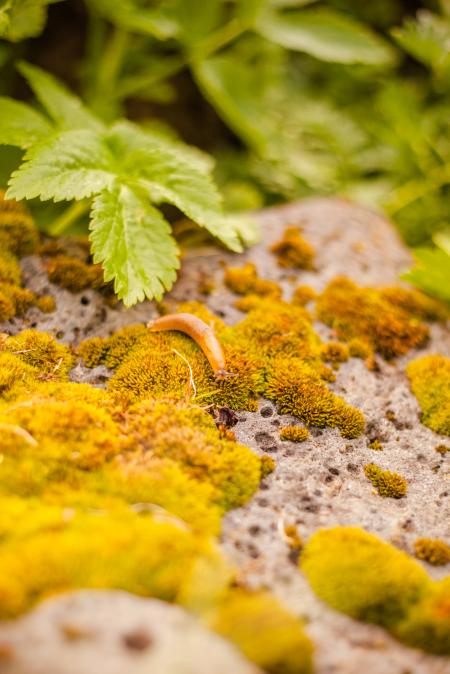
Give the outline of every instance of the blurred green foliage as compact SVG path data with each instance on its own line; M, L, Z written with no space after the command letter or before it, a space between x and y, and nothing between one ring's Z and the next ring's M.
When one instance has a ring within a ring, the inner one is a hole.
M314 194L338 194L384 210L397 225L405 241L417 250L417 266L407 278L428 292L450 300L450 261L448 244L450 228L450 1L373 0L369 3L352 0L120 0L61 1L53 5L46 0L3 0L0 4L0 45L1 93L24 95L10 64L19 56L51 69L76 87L93 113L108 123L125 115L151 130L157 124L159 134L179 133L183 139L211 153L217 160L216 176L229 210L247 209ZM0 175L7 174L18 157L5 153ZM46 11L50 19L44 29Z

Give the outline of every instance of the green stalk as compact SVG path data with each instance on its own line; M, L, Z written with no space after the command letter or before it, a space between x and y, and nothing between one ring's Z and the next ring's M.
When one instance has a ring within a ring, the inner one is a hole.
M62 215L55 220L53 222L48 229L49 234L57 236L61 234L80 218L90 210L90 200L84 199L85 200L75 201L66 209Z

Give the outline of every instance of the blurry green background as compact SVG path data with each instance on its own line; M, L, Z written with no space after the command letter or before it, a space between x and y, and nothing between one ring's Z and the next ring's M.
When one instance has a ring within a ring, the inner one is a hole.
M0 0L0 94L27 99L30 93L12 65L23 58L56 74L81 96L96 113L108 121L124 115L164 134L174 135L212 154L217 161L216 176L229 210L251 209L310 195L325 194L341 195L384 211L396 224L407 245L417 248L418 266L409 277L427 291L450 301L450 0L419 2L400 0L325 0L176 0L163 2L91 0L86 1ZM6 147L0 151L0 184L5 184L12 169L20 162L20 151Z

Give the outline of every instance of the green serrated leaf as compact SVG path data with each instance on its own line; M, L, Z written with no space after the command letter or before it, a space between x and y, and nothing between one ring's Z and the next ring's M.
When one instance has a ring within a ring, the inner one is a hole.
M20 62L18 69L26 79L33 91L52 119L63 129L91 129L99 131L105 128L102 122L85 107L80 99L69 91L66 87L50 74L43 70L25 62Z
M104 191L95 198L93 205L90 236L95 262L103 264L106 281L114 280L114 290L127 307L147 298L160 300L163 293L171 288L176 278L176 271L179 267L178 250L175 242L170 233L170 227L158 210L151 206L146 198L124 185L116 185L110 190Z
M52 132L52 127L42 115L27 104L5 97L0 97L0 144L11 145L17 146L25 149L29 147L34 143L47 136Z
M240 251L242 247L237 233L234 228L227 226L223 212L221 198L213 181L209 164L205 163L202 157L192 152L189 146L143 132L130 123L122 123L114 126L110 135L110 142L114 148L124 176L132 176L138 179L145 188L153 201L171 203L197 223L202 226L233 250Z
M258 19L257 28L261 35L285 48L297 51L305 52L321 60L341 63L388 64L393 61L394 53L391 47L381 38L364 25L344 15L328 9L313 9L299 11L283 12L263 12Z
M19 169L12 174L6 197L19 200L24 198L30 199L39 197L43 201L51 199L57 201L77 199L77 200L91 196L112 185L115 177L116 167L114 157L99 135L89 130L76 130L58 133L38 143L27 151L24 162Z
M425 292L444 300L450 303L450 256L445 251L438 248L434 249L428 249L424 248L414 250L414 255L417 265L401 277L405 280L408 281Z

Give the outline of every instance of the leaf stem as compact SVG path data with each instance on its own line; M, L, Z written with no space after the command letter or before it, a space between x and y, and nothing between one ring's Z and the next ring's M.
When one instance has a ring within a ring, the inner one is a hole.
M85 200L75 201L66 209L62 215L55 220L53 222L48 229L48 232L52 235L57 235L61 234L66 230L83 215L88 212L90 205L90 200L84 199Z

